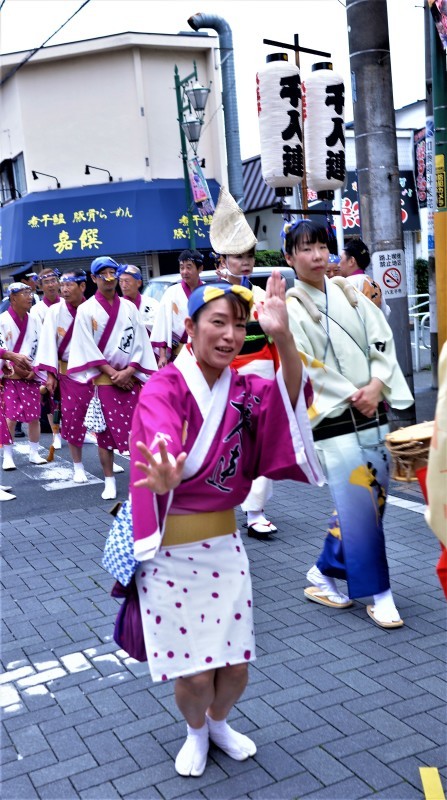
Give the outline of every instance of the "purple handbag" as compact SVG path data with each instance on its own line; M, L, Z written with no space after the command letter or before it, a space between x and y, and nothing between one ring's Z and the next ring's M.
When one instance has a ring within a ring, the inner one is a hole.
M131 581L126 588L118 582L115 583L111 593L113 597L120 598L124 597L124 601L119 610L116 620L114 630L114 641L131 657L140 662L147 661L138 593L134 577Z

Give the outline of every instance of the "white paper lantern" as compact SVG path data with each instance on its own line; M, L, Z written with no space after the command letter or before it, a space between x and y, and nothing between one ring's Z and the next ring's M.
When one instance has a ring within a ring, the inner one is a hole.
M345 102L344 82L342 77L336 74L332 69L332 64L324 62L313 65L313 72L304 83L305 103L305 118L304 127L306 170L308 188L317 192L334 190L343 187L346 175L344 110Z
M301 183L304 174L303 155L302 90L299 70L297 66L288 63L287 53L276 53L267 56L267 64L257 75L257 91L262 175L265 182L273 188L290 188Z

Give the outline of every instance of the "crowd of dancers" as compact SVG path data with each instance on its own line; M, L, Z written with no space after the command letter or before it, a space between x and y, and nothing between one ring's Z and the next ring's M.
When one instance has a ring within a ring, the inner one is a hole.
M1 440L4 472L14 471L14 435L17 422L27 423L30 461L37 468L48 461L38 451L42 400L53 432L53 449L68 442L76 484L88 481L81 457L88 432L85 422L87 412L101 416L95 436L104 477L103 500L116 499L114 453L130 452L130 486L135 556L140 563L134 579L139 598L149 668L154 681L175 679L176 702L187 723L187 738L175 761L180 775L201 775L205 768L210 739L237 761L255 754L256 744L227 725L227 716L248 683L248 663L255 658L250 569L233 511L239 505L246 514L247 535L268 541L278 528L265 514L275 481L286 478L319 486L327 481L334 504L320 556L307 572L306 600L346 612L358 598L372 598L365 611L380 628L401 628L403 623L391 592L383 523L390 473L385 437L388 429L387 410L408 408L414 401L398 363L386 305L377 284L366 273L370 254L361 239L347 245L340 258L332 256L327 228L307 219L284 225L281 244L286 262L296 273L295 287L287 292L279 271L274 271L265 291L251 283L257 240L235 200L222 188L209 233L219 282L207 284L202 281L203 257L198 251L185 250L179 257L180 280L165 292L159 304L141 295L141 270L101 255L90 264L96 293L86 300L87 274L81 270L43 269L37 276L29 264L17 271L9 288L9 306L0 315L0 356L2 364ZM36 299L36 282L43 299ZM343 591L335 581L347 582Z

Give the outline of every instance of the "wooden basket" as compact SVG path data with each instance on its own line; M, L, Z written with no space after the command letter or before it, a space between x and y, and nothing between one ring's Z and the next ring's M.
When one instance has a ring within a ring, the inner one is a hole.
M417 470L427 465L430 445L434 427L434 420L399 429L385 436L385 442L392 458L392 478L397 481L412 482L419 480L416 474Z

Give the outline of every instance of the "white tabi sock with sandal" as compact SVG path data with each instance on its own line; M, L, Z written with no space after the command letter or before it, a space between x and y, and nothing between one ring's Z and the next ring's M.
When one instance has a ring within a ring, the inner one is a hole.
M193 776L198 777L202 775L206 767L209 744L209 735L207 722L201 728L195 729L187 725L187 737L175 760L175 768L178 773L183 776Z
M255 743L248 737L236 731L229 726L226 720L217 721L206 715L210 740L222 750L230 757L238 761L243 761L250 757L255 755L257 750Z
M374 601L374 605L367 605L367 611L368 615L379 627L389 628L402 627L404 624L395 605L391 589L386 590L386 591L373 596Z
M313 585L304 589L305 596L311 601L334 608L346 608L352 606L352 600L346 595L339 591L334 579L325 575L314 565L308 572L306 577Z

